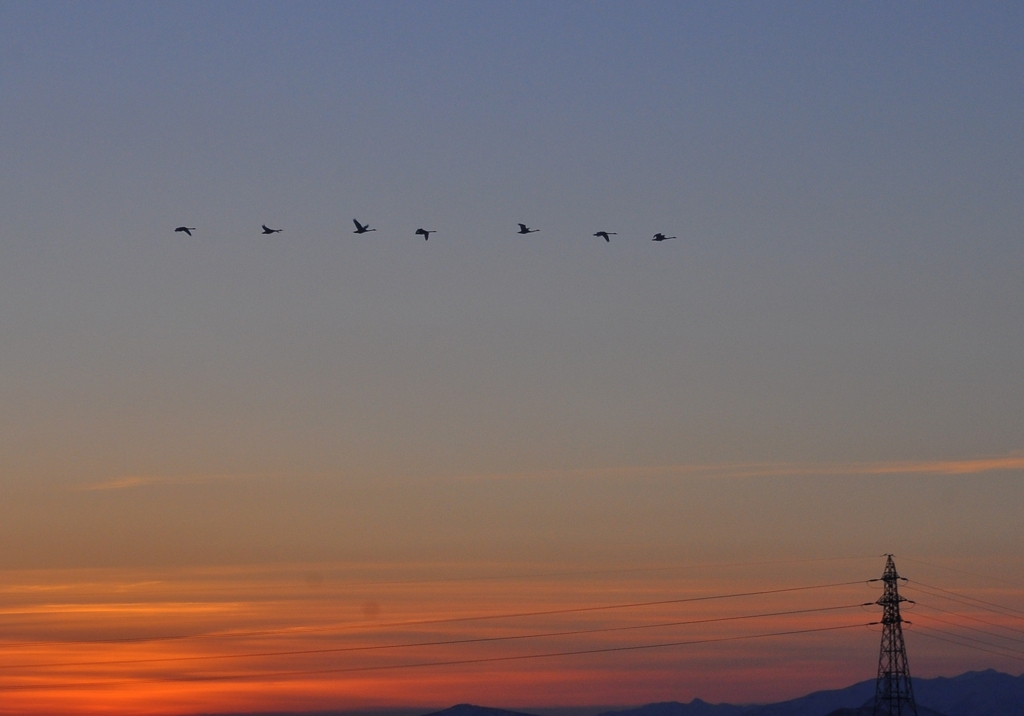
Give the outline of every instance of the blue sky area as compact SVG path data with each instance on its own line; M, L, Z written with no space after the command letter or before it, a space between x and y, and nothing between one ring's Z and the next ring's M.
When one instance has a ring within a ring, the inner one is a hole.
M540 524L554 546L566 521L580 523L564 550L585 553L596 540L686 552L693 537L614 525L699 499L739 500L734 522L708 516L700 545L732 540L736 551L808 543L799 525L842 490L851 521L873 517L880 550L890 533L996 551L1021 542L990 516L1021 499L1019 469L970 477L836 477L835 464L958 460L1019 455L1024 427L1024 134L1024 10L1019 3L6 3L0 10L0 361L2 519L11 547L0 559L10 565L150 561L149 539L174 556L178 516L195 508L187 493L85 509L77 489L116 484L119 501L172 482L222 490L229 530L196 513L188 534L207 545L202 560L334 554L350 548L318 536L279 546L260 525L268 513L301 534L311 516L341 504L371 524L427 506L510 521L491 548L513 555ZM714 483L621 475L736 463L793 464L800 476L720 480ZM472 530L433 541L428 530L381 536L388 555L480 549ZM935 498L898 529L876 500L887 488ZM84 515L100 514L137 540L106 539ZM751 490L777 495L771 525L750 528L762 515ZM597 505L577 511L587 474L612 486L587 494ZM945 509L977 516L944 531L934 525ZM271 496L257 499L238 484L263 479ZM837 550L862 551L836 527ZM353 216L379 229L356 237ZM438 231L427 243L412 234L418 226ZM610 244L591 236L598 229L618 232ZM198 227L192 238L171 231L180 224ZM518 221L541 230L519 237ZM680 237L659 245L655 231ZM284 232L261 236L263 222Z

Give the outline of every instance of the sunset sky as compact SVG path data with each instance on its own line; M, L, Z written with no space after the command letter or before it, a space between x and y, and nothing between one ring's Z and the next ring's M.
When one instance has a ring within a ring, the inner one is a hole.
M0 17L0 714L202 713L439 708L466 701L507 708L612 706L671 700L769 702L875 677L880 632L873 622L885 552L893 553L916 605L906 637L914 676L954 675L973 668L1024 672L1024 646L992 635L1024 630L1024 11L1022 3L684 3L672 2L7 3ZM354 236L353 217L377 229Z

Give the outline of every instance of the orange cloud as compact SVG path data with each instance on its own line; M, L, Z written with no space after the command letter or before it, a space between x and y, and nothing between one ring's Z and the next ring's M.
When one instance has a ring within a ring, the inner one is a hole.
M177 476L125 476L89 484L72 487L72 491L98 491L130 489L154 485L170 485L197 484L214 481L238 480L254 477L255 474L204 474Z
M90 484L74 487L74 491L97 491L127 489L153 484L163 480L160 478L149 476L128 476Z
M968 475L999 471L1024 471L1024 454L1014 453L1009 455L958 460L887 461L873 462L812 462L808 463L788 462L720 463L586 469L546 470L511 473L497 473L462 476L462 479L541 479L564 478L650 478L666 476L701 478L757 478L803 476L870 476L911 474L932 475Z

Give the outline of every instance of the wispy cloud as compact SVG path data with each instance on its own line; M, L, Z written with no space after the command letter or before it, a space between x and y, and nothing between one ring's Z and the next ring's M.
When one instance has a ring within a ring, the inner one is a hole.
M71 487L72 491L83 492L133 489L147 486L197 484L215 481L237 480L252 477L252 475L237 473L233 474L203 474L180 476L148 476L142 475L124 476L98 482Z
M147 476L127 476L90 484L77 486L71 488L76 491L96 491L128 489L157 483L163 481L162 478Z
M729 479L816 476L823 477L905 475L970 475L1001 471L1024 472L1024 452L1015 452L1006 455L953 460L888 461L866 462L766 462L689 464L536 470L509 472L475 473L443 477L442 480L539 480L562 479L649 479L663 477L681 477L699 479ZM177 476L152 476L142 475L124 476L72 487L72 491L83 492L121 490L160 485L183 485L257 478L275 478L285 475L270 473L223 473ZM311 473L310 476L323 477L323 473Z
M720 463L644 466L631 466L611 468L546 470L468 475L463 479L488 479L627 478L688 477L703 479L721 478L726 479L814 476L828 477L837 476L936 475L970 475L1001 471L1024 471L1024 453L1014 453L1009 455L952 460L885 461L871 462L776 462Z
M953 475L975 474L996 471L1024 471L1024 454L1012 454L1007 456L956 460L879 463L869 463L853 466L860 469L861 474L882 474L923 473Z
M998 471L1024 471L1024 454L1012 454L1004 456L966 459L962 460L934 460L859 462L764 463L674 466L663 468L665 472L722 477L826 476L855 476L910 475L914 474L929 475L967 475Z

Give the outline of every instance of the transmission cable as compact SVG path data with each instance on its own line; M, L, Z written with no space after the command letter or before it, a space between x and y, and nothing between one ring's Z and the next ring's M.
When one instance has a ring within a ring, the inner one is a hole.
M1024 611L1019 610L965 595L929 585L916 581L907 580L912 584L917 586L913 587L933 596L943 597L952 601L959 601L973 607L1019 619L1024 615ZM920 587L925 587L944 594L937 594L931 593ZM1014 612L1014 614L1008 614L1004 612L998 611L998 609ZM955 595L961 599L957 599L947 596L943 596L949 594ZM970 600L970 602L963 602L962 599Z
M874 555L815 558L781 560L770 560L750 562L735 562L684 564L666 566L556 572L541 572L514 574L503 574L471 577L445 577L433 579L411 580L392 580L369 582L344 583L345 588L372 586L395 586L425 584L435 584L460 582L495 581L519 579L541 579L553 577L565 577L675 571L701 569L711 569L754 566L861 560L878 558Z
M878 555L860 555L862 556L831 557L743 562L697 563L660 566L586 570L555 572L529 572L460 577L441 577L429 579L401 579L370 581L340 582L339 586L349 589L360 587L402 586L428 584L443 584L448 583L543 579L554 577L566 577L654 572L666 572L688 570L812 563L876 559ZM225 591L238 592L239 588L221 587L215 591ZM208 586L204 588L208 593L216 590ZM260 586L251 589L262 589Z
M722 617L651 624L608 627L528 634L457 639L384 645L354 646L268 652L129 659L8 665L6 669L52 668L87 666L202 661L222 659L254 658L386 650L419 647L441 646L509 641L660 628L783 616L858 608L868 604L852 604L842 606L824 607L768 613Z
M906 561L949 571L955 572L969 576L992 580L992 581L999 582L1013 586L1024 588L1024 584L1000 578L937 564L932 563L900 555L899 557L901 561Z
M295 671L260 672L251 674L209 675L167 679L127 679L118 681L68 684L24 685L0 686L0 691L7 691L31 689L74 688L105 686L122 686L130 684L147 683L226 681L232 681L364 672L516 661L633 651L786 636L837 631L869 626L873 623L858 623L845 625L716 638L599 648L580 650L440 661Z
M1007 654L1003 652L963 643L931 634L924 631L916 630L912 630L916 635L945 642L956 645L961 647L973 649L1001 656L1007 658L1024 661L1024 657L1015 656L1011 654ZM921 629L931 629L928 627L921 627Z
M917 606L966 619L980 623L1014 632L1020 634L1024 634L1024 630L1019 629L981 619L973 616L940 608L933 605L922 603L918 601Z
M663 600L525 612L505 613L394 622L379 624L370 623L354 624L346 623L315 627L299 627L243 632L221 632L217 633L117 639L20 642L5 644L9 646L104 643L134 643L155 641L212 638L234 638L334 631L343 631L429 625L542 616L547 616L687 603L753 596L760 596L865 584L865 579L846 582L804 586Z
M918 625L922 628L946 635L996 648L1021 654L1024 654L1024 650L1020 650L998 644L995 644L985 640L959 634L938 628L922 625Z
M975 627L959 624L956 622L925 614L918 613L914 619L921 618L933 620L945 624L959 628L969 630L997 638L1007 640L1018 643L1024 644L1024 640L1002 635L997 633Z

